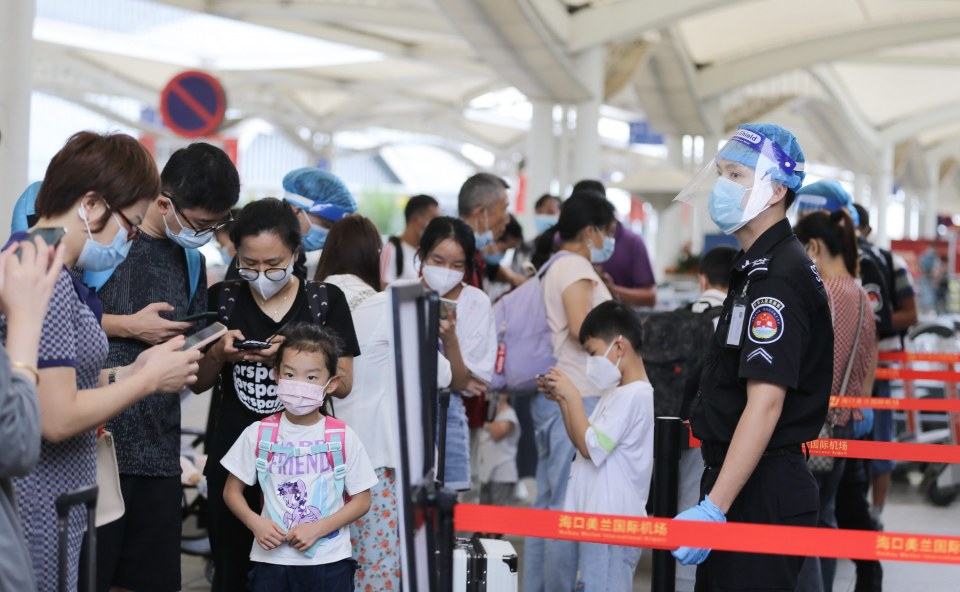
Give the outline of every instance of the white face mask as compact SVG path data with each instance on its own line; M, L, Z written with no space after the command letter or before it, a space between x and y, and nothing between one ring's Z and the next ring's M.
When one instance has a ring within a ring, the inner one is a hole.
M247 280L250 285L260 296L265 301L269 300L285 287L292 279L294 262L296 258L295 253L287 267L284 276L281 280L272 280L268 278L264 272L260 272L255 280Z
M605 391L621 382L622 376L619 366L622 356L615 364L606 357L609 353L616 342L617 341L613 341L602 356L592 356L587 360L586 367L586 374L589 380L601 391Z
M464 272L434 265L423 265L423 277L428 287L438 292L439 296L444 296L452 290L462 282L464 276Z

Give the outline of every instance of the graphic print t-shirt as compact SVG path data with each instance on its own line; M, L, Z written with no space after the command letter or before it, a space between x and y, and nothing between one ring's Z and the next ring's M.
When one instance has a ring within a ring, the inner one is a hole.
M260 515L272 520L267 504L272 506L274 514L282 518L284 531L288 531L296 525L316 522L333 514L344 505L343 498L336 496L332 465L328 453L298 456L274 453L268 465L268 489L263 492L264 507ZM350 557L352 553L349 529L345 527L322 539L312 558L285 543L267 552L254 540L250 557L252 561L286 565L316 565L330 563ZM370 489L378 480L364 448L352 429L347 425L344 444L346 469L345 492L353 495ZM220 463L248 486L257 483L256 454L260 422L256 422L245 429ZM292 424L282 415L277 443L283 446L314 446L324 441L325 417L317 424L306 426Z
M216 463L236 440L245 427L283 409L276 395L276 382L273 369L262 363L238 362L224 365L220 377L220 397L215 403L216 413L212 412L208 432L210 444L209 454L214 462L206 466L216 471ZM287 314L278 322L266 315L255 302L249 288L244 284L236 284L239 288L231 288L236 295L236 302L228 323L229 329L239 329L246 339L265 340L274 335L286 325L309 321L310 317L305 286L301 282L294 302ZM343 342L345 355L360 356L350 311L342 291L332 284L326 284L328 307L325 326L333 331ZM225 287L222 282L210 288L209 310L218 310L221 290Z

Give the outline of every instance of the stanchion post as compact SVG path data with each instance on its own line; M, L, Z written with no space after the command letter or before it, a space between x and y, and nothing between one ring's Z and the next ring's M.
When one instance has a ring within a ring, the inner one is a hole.
M677 512L677 501L679 482L679 462L683 427L682 420L674 417L657 417L655 421L654 438L654 473L653 512L656 517L673 518ZM652 589L658 592L675 592L675 582L676 562L669 550L653 550L653 561Z

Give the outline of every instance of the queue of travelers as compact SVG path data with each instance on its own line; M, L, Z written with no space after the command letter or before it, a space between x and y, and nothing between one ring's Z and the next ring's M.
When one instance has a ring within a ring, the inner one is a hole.
M170 592L181 589L181 393L212 391L203 469L215 591L392 590L402 589L398 426L388 287L417 281L440 297L436 387L450 391L444 438L444 486L488 504L517 504L524 477L535 477L534 508L645 517L652 475L654 408L672 397L703 448L682 451L678 520L878 529L891 467L840 458L823 467L805 458L803 444L820 436L892 440L891 419L863 409L829 409L829 395L890 396L874 378L878 351L897 346L894 336L917 320L913 288L894 256L867 243L869 219L836 182L804 184L804 153L791 131L772 124L742 125L677 199L707 209L713 222L741 248L717 247L700 259L700 295L684 314L707 328L692 375L677 393L661 382L653 353L667 338L647 331L639 308L656 304L656 284L644 239L619 218L600 181L581 180L566 199L544 194L535 204L536 239L529 243L509 210L508 183L494 174L477 173L462 184L455 216L445 216L436 198L420 194L407 200L403 233L384 239L337 176L314 168L293 169L283 180L284 195L254 200L237 211L241 179L225 152L201 141L175 152L160 172L143 145L124 134L78 133L52 158L42 182L25 193L15 212L14 231L0 257L0 432L11 445L0 454L0 589L58 591L58 529L54 500L96 480L98 438L113 435L123 515L97 527L96 590ZM837 560L676 548L678 590L831 590ZM631 590L641 548L530 537L523 542L523 590ZM493 308L500 295L536 279L554 364L530 377L533 387L523 391L494 389L507 348ZM88 590L83 544L88 517L76 507L66 528L68 590ZM210 279L198 248L215 239L224 255L223 279ZM858 589L880 590L879 562L857 562ZM210 345L192 348L185 339L215 322L226 328ZM65 229L50 245L28 228ZM796 201L798 222L792 227L786 216Z

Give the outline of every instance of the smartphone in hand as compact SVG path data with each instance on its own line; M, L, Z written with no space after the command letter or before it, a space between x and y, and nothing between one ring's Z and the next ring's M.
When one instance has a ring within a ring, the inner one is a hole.
M227 332L227 327L220 323L214 323L186 338L184 345L179 349L182 351L201 348L221 337Z
M190 322L198 320L207 319L215 319L218 317L218 313L213 311L205 311L185 316L180 318L174 319L174 322Z
M47 245L57 247L68 229L61 227L46 227L44 228L35 228L29 231L24 241L33 241L38 236L42 237ZM17 245L15 252L19 260L21 254L21 247Z
M241 351L269 349L273 344L267 341L251 340L238 340L233 343L234 348Z

